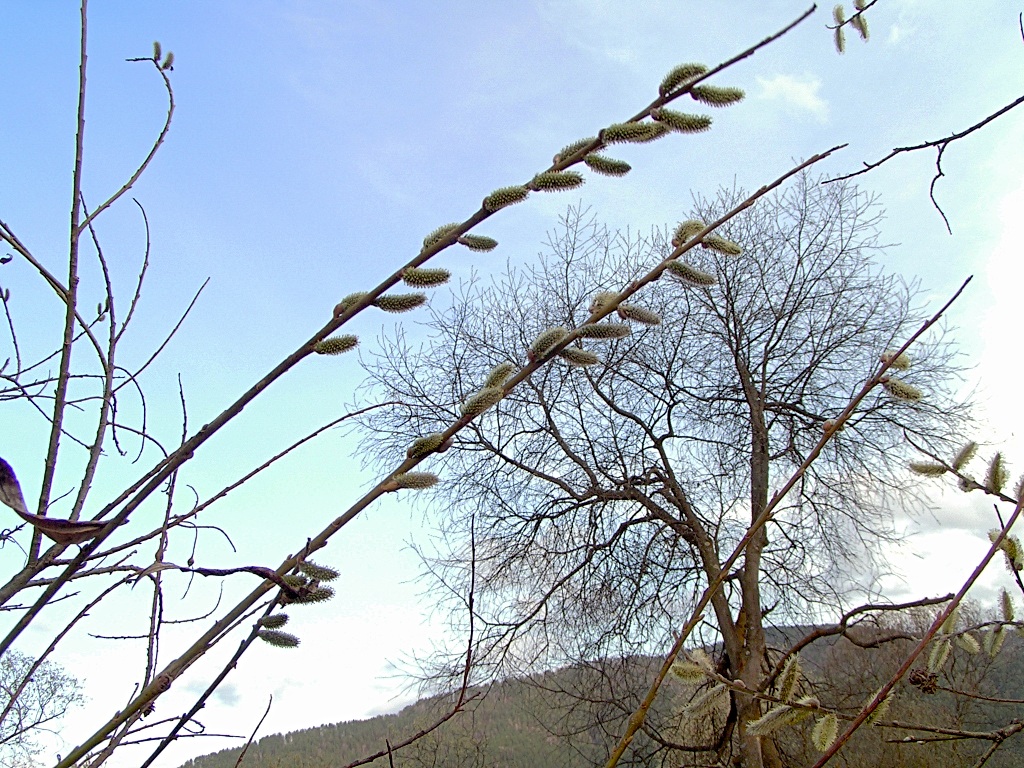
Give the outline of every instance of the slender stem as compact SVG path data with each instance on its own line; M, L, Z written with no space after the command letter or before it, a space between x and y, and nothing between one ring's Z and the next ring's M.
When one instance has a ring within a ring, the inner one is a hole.
M53 416L37 511L38 515L46 515L57 463L70 371L77 306L79 239L80 240L81 191L84 148L87 54L87 0L81 0L80 11L81 32L80 37L79 83L76 128L76 137L69 236L68 280L67 286L65 320L61 356L54 398ZM38 559L42 535L37 529L33 534L28 560L32 562Z

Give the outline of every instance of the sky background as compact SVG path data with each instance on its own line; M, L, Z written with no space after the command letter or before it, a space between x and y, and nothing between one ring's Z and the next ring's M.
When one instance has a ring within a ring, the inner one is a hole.
M645 2L558 0L513 3L215 1L94 3L91 13L84 195L93 204L120 186L146 152L165 115L165 96L152 67L124 59L150 55L153 39L174 52L175 118L168 141L132 193L149 216L151 265L135 329L122 354L126 366L144 360L208 277L200 302L145 381L151 430L171 445L181 432L178 375L187 398L190 434L323 325L341 296L373 286L417 251L427 231L470 215L492 189L529 180L564 145L632 115L651 100L664 73L685 60L717 64L785 25L808 6L792 2ZM582 202L610 226L644 231L680 220L695 194L711 195L721 184L757 188L808 155L849 142L821 171L844 173L902 146L960 131L1024 92L1024 44L1012 4L983 0L965 5L883 0L869 12L871 43L849 37L845 56L835 54L825 8L779 42L714 79L746 90L745 102L714 114L712 131L615 151L635 167L623 180L593 176L579 192L531 197L476 229L502 243L491 255L451 249L436 261L461 279L532 259L567 204ZM886 207L884 266L921 282L930 307L938 308L970 273L976 278L950 314L983 416L979 437L1006 451L1013 471L1023 453L1016 338L1024 231L1024 114L1021 109L948 149L936 193L954 229L951 237L927 197L935 153L921 152L895 159L860 180ZM274 695L261 735L390 711L413 696L401 671L413 655L444 639L408 544L430 536L428 509L393 494L358 518L318 559L343 571L337 599L326 605L291 611L300 649L253 648L200 718L211 732L248 733ZM77 82L78 12L72 2L0 2L0 216L49 267L64 270ZM214 532L203 539L205 565L276 564L368 488L374 475L361 468L353 438L335 429L210 510L208 521L230 532L237 554ZM299 437L345 412L361 379L357 359L309 358L270 389L228 429L204 446L184 477L178 503L206 497ZM885 581L895 601L955 590L985 549L992 507L979 498L936 495L933 514L906 523L907 545L890 556L903 575ZM127 700L140 652L131 643L91 640L82 632L57 657L85 682L90 702L64 723L65 752ZM17 260L0 268L27 350L50 350L63 311L25 264ZM38 492L48 428L24 406L4 402L0 453L14 465L29 500ZM99 230L124 302L131 290L146 240L138 209L127 198L100 220ZM229 640L157 703L161 717L184 711L235 644ZM88 631L115 634L143 629L132 610L148 603L141 586L98 613ZM149 454L137 467L113 457L98 477L95 503L153 463ZM349 328L367 349L395 320L365 311ZM208 739L180 742L158 762L167 767L230 742ZM1009 581L995 564L976 593L983 601ZM25 638L28 653L60 625L56 612ZM253 587L243 576L225 581L224 604ZM58 475L58 494L75 486L76 453ZM187 624L165 641L166 654L198 628ZM198 602L212 609L217 591L196 584ZM21 555L10 548L0 555L4 570L17 568ZM99 296L94 267L87 267L83 291ZM134 765L129 751L112 765Z

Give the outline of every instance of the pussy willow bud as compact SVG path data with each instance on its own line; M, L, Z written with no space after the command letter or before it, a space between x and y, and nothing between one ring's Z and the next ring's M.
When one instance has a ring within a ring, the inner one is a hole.
M882 700L876 708L865 720L865 725L872 725L885 717L890 707L894 694L891 690Z
M174 62L174 52L168 52L163 62L160 67L162 71L172 71Z
M724 684L720 683L712 687L693 699L685 706L683 711L688 715L695 718L707 714L717 707L719 704L727 701L729 692L729 688Z
M408 267L402 271L402 276L403 282L412 287L432 287L444 284L450 279L451 273L446 269L438 268Z
M482 205L485 210L492 213L500 209L520 202L526 199L530 191L525 186L510 186L497 189L485 198Z
M866 41L869 39L869 34L868 24L866 18L863 14L859 14L851 19L851 24L857 31L863 40Z
M497 365L491 370L486 379L483 386L484 388L499 387L503 386L507 380L516 369L517 366L511 363L505 362Z
M532 179L531 186L538 191L557 191L573 189L581 186L584 182L584 177L579 173L575 171L553 171L538 174Z
M596 340L607 340L620 339L630 335L631 329L628 325L620 323L597 323L583 325L578 330L579 338L588 338Z
M886 391L896 399L902 400L910 402L919 401L923 398L922 392L915 387L897 378L889 377L883 384Z
M154 41L153 46L153 57L152 57L154 61L160 61L162 54L162 50L161 45L158 41Z
M745 95L743 90L735 87L721 87L709 85L698 85L691 89L690 96L696 100L711 107L725 107L741 101Z
M625 175L632 169L629 163L598 154L589 154L584 159L584 163L592 170L598 174L615 177L620 177Z
M416 293L412 294L402 294L384 295L377 298L373 303L373 305L385 311L393 313L400 313L410 311L422 305L426 302L427 298L425 294Z
M461 407L461 412L463 416L475 416L485 411L500 401L503 396L503 390L499 387L491 387L482 389L465 401Z
M630 122L610 125L599 133L600 140L605 144L624 143L646 143L662 137L669 131L659 123L639 122Z
M314 350L317 354L326 355L337 355L348 351L356 347L358 343L358 338L353 335L343 335L322 340L314 345Z
M443 441L441 433L433 433L429 435L417 438L409 447L406 452L408 458L418 458L433 452L440 447Z
M322 582L328 582L336 580L340 576L339 572L331 568L308 561L302 561L297 566L298 570L303 574L311 579Z
M705 671L701 666L688 660L673 662L670 670L676 677L686 683L697 684L704 682L707 678Z
M599 359L597 355L587 350L572 346L568 346L559 352L559 356L566 360L572 367L587 367L598 363Z
M684 263L677 261L672 261L667 266L666 271L672 276L687 284L704 287L713 285L718 282L715 276Z
M972 634L966 632L956 636L957 645L968 653L974 655L980 652L981 647L977 640Z
M531 361L544 357L550 350L565 338L568 333L568 329L563 326L556 326L548 329L540 333L534 341L530 349L530 357Z
M572 143L562 148L553 158L553 164L558 164L568 159L596 141L596 137L589 137Z
M268 629L276 629L285 626L289 619L288 615L283 613L280 613L260 618L259 625Z
M676 248L680 247L702 231L706 225L701 221L693 219L682 221L675 229L671 242L672 246Z
M299 638L289 633L273 629L265 629L258 632L257 636L262 640L273 646L283 648L292 648L297 647L300 643Z
M880 356L880 362L884 363L888 363L891 369L900 370L908 370L911 365L910 357L905 353L897 354L897 350L888 350Z
M334 588L323 586L303 591L300 595L289 598L289 604L310 604L328 601L334 597L335 593Z
M736 256L742 254L742 248L737 244L721 236L712 233L704 237L701 244L705 249L713 250L726 255Z
M655 120L674 131L682 133L698 133L709 129L712 123L711 116L689 114L663 108L656 108L651 111L651 117Z
M426 472L407 472L395 475L392 480L396 488L403 489L411 489L418 490L430 488L439 482L438 476L432 473Z
M423 241L423 249L425 250L435 245L459 229L461 223L450 223L441 226L434 230L425 237Z
M987 488L1000 494L1008 479L1008 474L1001 453L997 452L991 461L986 476L985 484Z
M594 296L589 306L589 312L592 314L601 311L617 298L618 293L611 291L603 291Z
M335 307L333 311L334 316L336 317L341 315L368 295L368 292L355 292L343 298Z
M798 655L793 655L788 659L781 675L778 687L778 697L786 702L791 701L796 693L797 687L802 677L802 670Z
M458 242L473 251L482 252L487 252L493 250L498 246L498 242L492 238L484 236L467 234L459 238Z
M974 440L964 445L952 460L951 465L955 470L959 471L969 462L974 458L978 449L978 444Z
M1011 596L1005 588L1001 591L1000 600L1001 616L1004 621L1011 622L1015 620L1015 607Z
M796 708L786 705L779 705L768 711L760 718L748 725L746 733L756 736L766 736L777 731L782 728L793 725L812 715L809 710Z
M818 720L812 730L812 742L818 751L823 752L829 748L835 740L838 734L838 719L835 714L829 713Z
M910 462L909 467L912 472L919 475L929 477L938 477L946 473L946 468L940 464L928 462Z
M659 87L659 92L661 96L666 96L675 91L688 82L707 73L708 69L706 66L698 63L686 63L675 67L665 76Z
M652 326L661 324L661 318L657 313L640 306L623 303L618 306L617 312L621 318L631 320L638 323Z

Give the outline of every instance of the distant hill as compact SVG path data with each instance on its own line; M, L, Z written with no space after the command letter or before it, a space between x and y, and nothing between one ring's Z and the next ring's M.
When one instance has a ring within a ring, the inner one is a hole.
M585 768L602 763L650 680L659 659L633 657L571 667L528 679L509 680L492 686L486 696L432 734L393 756L397 768L450 768L480 766L491 768ZM339 768L402 741L427 726L452 705L449 699L436 696L405 707L398 713L264 737L249 747L243 768ZM890 644L869 651L833 638L815 643L801 655L809 678L830 680L835 689L821 697L826 704L854 709L873 692L906 650ZM979 741L894 745L906 733L876 728L859 735L846 753L849 765L871 764L872 768L971 765L988 743ZM966 700L941 691L931 696L905 685L889 717L913 723L949 726L959 717L963 728L986 730L1024 716L1024 706ZM1003 698L1024 698L1024 641L1013 633L996 659L957 650L952 666L960 687ZM693 692L675 681L660 695L650 719L655 738L638 739L632 765L671 766L688 765L693 756L666 750L657 740L672 741L682 728L679 712ZM1015 736L985 765L991 768L1024 765L1024 736ZM784 750L797 766L813 754L806 730L792 729L784 739ZM193 759L181 768L235 768L240 747ZM769 644L782 648L804 633L804 627L773 631ZM387 766L386 757L374 765Z

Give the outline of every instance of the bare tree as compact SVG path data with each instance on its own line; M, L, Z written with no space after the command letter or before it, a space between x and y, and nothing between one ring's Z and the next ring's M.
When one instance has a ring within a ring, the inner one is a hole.
M32 763L32 758L42 750L36 738L41 731L53 731L57 722L72 708L84 703L80 681L52 662L46 661L37 664L35 660L13 649L0 658L0 756L0 763L10 766Z
M486 626L476 656L490 674L650 653L662 647L698 589L719 575L722 553L731 550L780 485L805 459L886 353L921 320L914 306L917 289L876 266L878 207L849 184L824 186L803 175L793 185L764 199L719 230L745 252L719 241L709 243L692 271L667 274L636 302L619 305L619 322L631 324L633 332L601 349L602 363L589 358L594 340L565 355L567 364L549 367L456 439L457 450L443 460L445 503L454 511L444 529L453 550L432 562L433 573L457 594L464 589L466 521L476 526L477 609ZM939 334L919 347L906 383L929 393L897 398L884 391L874 394L830 443L712 601L714 615L705 618L705 641L724 647L719 673L758 691L770 666L764 623L819 620L845 601L848 575L889 532L892 512L912 507L917 498L905 478L906 434L945 451L963 426L968 412L950 396L957 369L954 353ZM575 327L607 290L639 276L680 242L664 232L642 237L608 232L578 210L570 210L541 262L493 283L466 285L446 313L435 312L424 347L401 336L372 361L377 394L408 406L367 415L371 446L383 457L413 434L432 433L494 367L514 363L544 328ZM747 726L762 716L758 700L735 694L726 732L703 746L707 751L756 750L744 743ZM695 205L694 219L713 220L747 196L740 190ZM648 745L655 752L672 745L673 739L657 738Z

